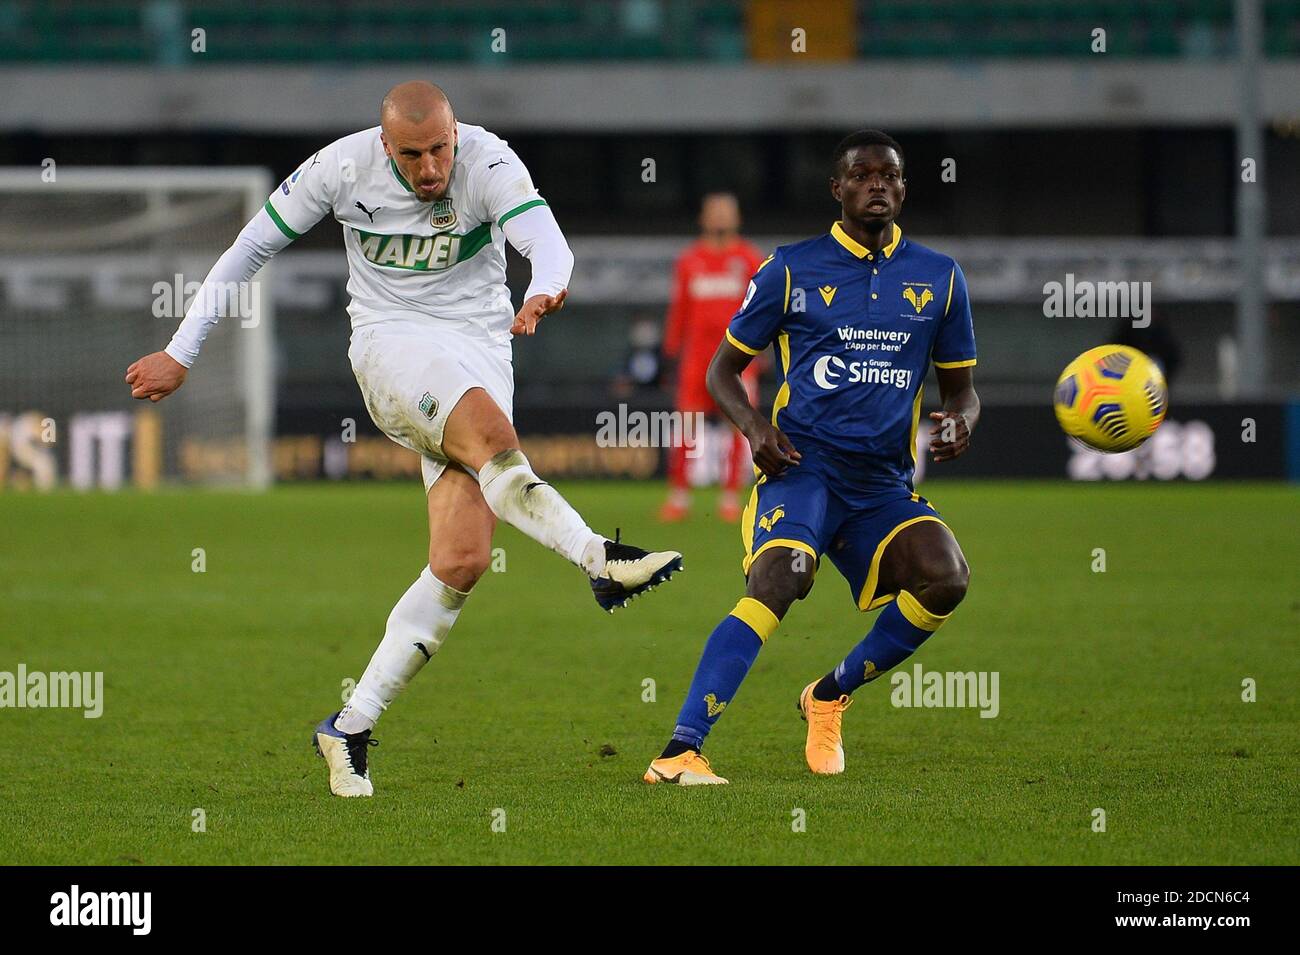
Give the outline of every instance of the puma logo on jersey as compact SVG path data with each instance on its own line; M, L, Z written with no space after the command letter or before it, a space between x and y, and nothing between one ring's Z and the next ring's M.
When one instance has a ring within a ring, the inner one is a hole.
M381 210L384 207L377 207L373 210L370 210L359 201L356 200L355 207L367 215L372 224L374 220L374 214Z
M502 159L498 159L496 162L488 164L487 168L490 170L497 165L504 164L509 164L507 160Z
M712 717L719 716L728 705L726 701L719 702L715 694L711 692L704 697L704 701L707 707L707 716Z

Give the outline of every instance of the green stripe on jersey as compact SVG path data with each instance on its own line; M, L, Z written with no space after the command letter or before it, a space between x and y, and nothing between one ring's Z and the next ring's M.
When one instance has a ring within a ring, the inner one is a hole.
M282 233L290 239L295 240L302 235L289 227L274 208L269 198L265 203L264 208Z
M539 206L546 205L546 200L540 198L528 201L510 210L499 218L497 223L498 227L504 226L505 222L517 215L534 207Z

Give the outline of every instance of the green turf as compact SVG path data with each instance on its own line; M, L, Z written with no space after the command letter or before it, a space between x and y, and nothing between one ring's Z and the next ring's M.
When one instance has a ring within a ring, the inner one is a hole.
M654 524L657 486L567 483L561 487L596 527L685 552L687 573L612 618L598 611L581 574L509 529L498 533L507 567L482 581L446 645L379 725L374 800L336 800L308 743L313 724L337 706L342 680L360 675L392 604L420 569L426 545L419 485L288 487L264 496L218 493L0 495L0 670L104 670L107 702L98 721L69 710L0 709L4 757L0 780L0 862L69 863L1300 863L1300 693L1297 492L1285 486L933 483L926 488L960 539L973 570L971 593L952 621L913 659L928 669L999 672L1001 715L982 720L975 709L894 709L886 679L861 689L845 719L848 769L840 778L812 778L804 768L796 692L840 658L869 626L831 566L766 649L706 749L732 786L691 790L644 786L638 779L669 733L705 636L741 593L738 534L702 513L676 529ZM1258 702L1241 701L1245 677L1257 680ZM1096 547L1106 548L1107 572L1090 571ZM206 549L207 572L191 572L196 547ZM1107 832L1090 829L1096 807L1107 811ZM192 832L193 809L206 811L207 832ZM642 702L645 679L657 681L657 702ZM805 810L806 832L792 832L793 810ZM506 832L490 830L496 808L505 809Z

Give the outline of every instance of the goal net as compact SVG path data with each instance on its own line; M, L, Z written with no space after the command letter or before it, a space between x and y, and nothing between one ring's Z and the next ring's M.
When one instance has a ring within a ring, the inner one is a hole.
M219 323L209 336L195 370L180 390L159 403L133 400L123 378L130 362L165 347L210 268L273 188L268 173L258 169L70 168L0 168L0 488L71 486L82 488L150 487L160 483L266 486L271 482L274 387L271 348L273 321L268 265L246 288L229 290Z

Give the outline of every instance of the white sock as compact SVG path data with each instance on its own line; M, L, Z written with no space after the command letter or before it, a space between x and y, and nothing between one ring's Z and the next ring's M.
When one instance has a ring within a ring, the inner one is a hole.
M605 563L604 537L595 533L557 491L537 477L521 450L509 450L496 455L483 466L478 475L481 490L494 515L577 565L593 578L603 572Z
M382 713L438 649L453 625L468 595L442 583L426 565L419 577L396 603L388 618L384 636L348 702L335 722L336 728L345 733L358 733L372 728Z

